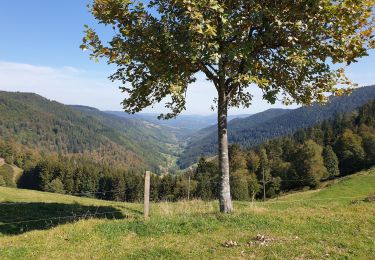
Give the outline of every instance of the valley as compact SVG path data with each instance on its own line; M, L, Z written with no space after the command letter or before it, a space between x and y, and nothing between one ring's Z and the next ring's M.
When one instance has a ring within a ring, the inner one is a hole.
M156 114L143 114L129 115L123 112L115 111L101 111L95 108L76 105L68 106L48 100L34 94L0 92L0 100L2 104L0 108L0 138L30 148L40 151L69 155L83 155L101 163L108 164L115 162L120 168L147 168L158 173L175 172L187 168L198 161L200 157L209 157L217 153L216 137L217 133L215 124L216 116L183 116L168 120L158 120ZM275 137L288 135L341 113L351 112L375 97L375 86L370 86L357 89L348 97L335 97L325 106L316 105L292 110L288 109L272 109L253 115L237 115L229 117L229 142L237 143L246 148L253 147Z

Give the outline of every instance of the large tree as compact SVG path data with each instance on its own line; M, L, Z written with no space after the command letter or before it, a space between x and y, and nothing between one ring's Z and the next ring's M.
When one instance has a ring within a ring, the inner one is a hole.
M109 64L117 64L117 70L109 79L123 81L122 91L126 93L123 105L126 111L132 113L138 112L167 98L166 106L171 112L160 116L166 119L174 117L185 109L185 96L188 86L196 80L197 73L203 73L213 84L217 91L217 96L219 155L221 177L220 208L221 212L231 212L233 208L230 195L227 129L227 113L229 107L247 107L251 105L253 85L257 85L263 92L264 99L272 103L279 99L286 103L310 104L315 100L325 102L325 93L329 92L338 93L337 84L348 83L343 70L335 68L332 64L349 64L358 58L367 54L367 50L374 47L374 21L372 12L375 0L289 0L285 1L235 0L95 0L89 9L98 21L112 28L113 38L107 43L102 42L98 34L91 28L86 28L86 36L83 40L82 48L91 50L93 59L105 57Z
M295 158L294 164L294 168L300 179L302 184L305 186L309 186L314 188L318 187L320 181L326 174L327 170L324 164L324 160L322 156L323 148L318 144L312 140L307 140L298 151Z
M335 151L339 160L340 172L345 175L353 173L363 168L365 157L366 156L365 151L363 147L363 141L361 137L350 129L346 129L336 142L334 146Z

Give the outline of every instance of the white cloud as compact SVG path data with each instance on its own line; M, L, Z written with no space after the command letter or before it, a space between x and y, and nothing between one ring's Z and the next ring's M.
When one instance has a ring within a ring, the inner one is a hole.
M11 62L0 61L0 90L10 91L33 92L53 100L66 104L75 104L91 106L104 110L121 110L121 102L124 96L118 88L118 84L110 82L107 78L108 74L93 75L92 73L70 66L58 68ZM187 94L187 109L183 114L211 114L215 112L210 109L217 92L214 87L210 82L206 81L204 75L198 75L198 81L189 87ZM283 107L280 103L275 105L271 105L262 100L262 93L255 85L252 90L254 94L253 105L248 109L230 109L231 114L250 113L256 113L272 107ZM147 108L143 111L158 113L166 111L162 104L158 104L153 108Z
M67 104L77 104L93 106L102 109L120 109L121 96L116 84L112 83L104 77L97 77L79 69L69 66L58 68L19 63L7 62L0 61L0 90L10 91L33 92L54 100Z

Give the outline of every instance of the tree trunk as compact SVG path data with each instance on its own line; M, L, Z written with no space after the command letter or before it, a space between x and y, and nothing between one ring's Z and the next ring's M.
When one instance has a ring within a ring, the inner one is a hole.
M218 107L218 142L220 174L221 175L220 192L219 197L220 211L224 213L229 213L233 211L231 196L230 191L229 168L228 142L227 127L227 116L228 104L226 95L219 90Z

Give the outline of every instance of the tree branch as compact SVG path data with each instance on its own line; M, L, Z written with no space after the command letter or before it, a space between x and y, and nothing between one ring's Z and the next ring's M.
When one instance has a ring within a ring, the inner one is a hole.
M207 64L201 63L200 62L199 66L202 72L206 75L208 79L214 82L215 85L215 87L218 82L218 77L214 75L206 65Z

